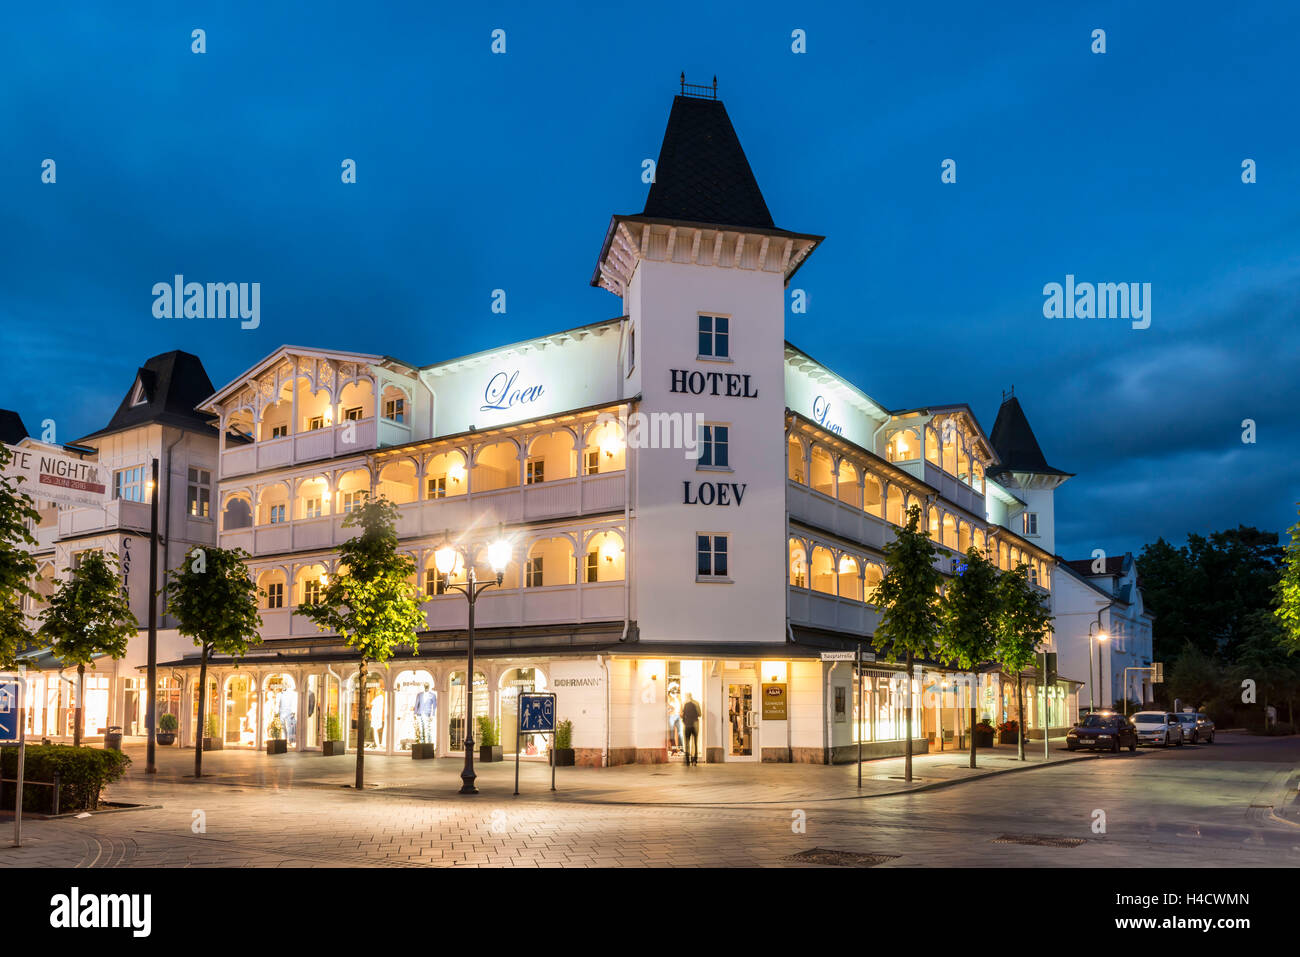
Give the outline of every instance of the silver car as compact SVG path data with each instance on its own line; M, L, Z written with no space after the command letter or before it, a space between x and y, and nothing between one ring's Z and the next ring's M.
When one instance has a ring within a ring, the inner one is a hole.
M1137 732L1138 743L1142 745L1160 745L1164 747L1174 744L1180 747L1186 742L1182 724L1173 712L1161 711L1146 711L1135 714L1132 719Z
M1194 745L1201 743L1214 743L1215 724L1208 715L1198 712L1184 712L1177 715L1185 736L1190 743Z

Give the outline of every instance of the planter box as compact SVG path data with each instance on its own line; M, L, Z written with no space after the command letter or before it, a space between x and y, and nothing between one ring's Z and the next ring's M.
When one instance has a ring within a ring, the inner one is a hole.
M160 745L167 746L174 744L176 737L176 732L156 732L156 743ZM118 749L120 750L120 734L118 738L119 745Z
M417 743L411 744L411 755L413 759L418 760L431 759L435 757L435 745L432 743Z
M1002 744L1017 744L1019 741L1019 731L1000 732L999 742Z
M202 737L202 751L209 751L224 750L224 741L219 737Z
M490 746L484 745L479 746L479 761L484 763L489 762L498 762L503 760L503 747L499 745L494 745Z
M344 755L346 752L345 742L339 740L337 741L325 740L322 745L323 756L331 756Z
M266 742L266 754L287 754L287 740L283 739L273 739Z
M570 767L575 766L575 750L571 748L558 749L551 750L551 753L556 767Z
M986 732L974 731L973 735L976 748L993 748L995 732L991 731Z

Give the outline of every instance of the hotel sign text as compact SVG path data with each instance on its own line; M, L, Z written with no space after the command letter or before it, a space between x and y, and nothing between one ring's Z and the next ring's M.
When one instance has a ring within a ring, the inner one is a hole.
M670 392L697 395L706 394L714 396L757 398L759 393L751 385L749 374L693 371L681 369L670 369Z

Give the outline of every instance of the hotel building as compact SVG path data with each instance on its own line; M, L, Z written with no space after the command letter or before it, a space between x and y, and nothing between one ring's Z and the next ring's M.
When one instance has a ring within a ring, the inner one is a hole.
M909 676L875 654L873 590L883 574L883 549L914 504L942 554L938 567L949 575L964 549L989 547L1002 569L1026 562L1037 585L1049 593L1053 585L1052 493L1066 473L1050 476L1019 460L1028 425L1016 399L1006 427L987 436L966 404L891 410L786 340L786 286L823 238L776 227L721 101L682 94L674 102L644 211L611 217L590 283L618 298L610 319L430 365L315 347L284 346L196 404L215 424L217 542L245 549L262 597L263 643L242 661L214 660L206 692L225 747L261 748L275 723L293 750L319 749L333 720L350 747L397 755L428 739L442 756L462 749L468 720L494 719L506 754L544 757L549 740L516 735L516 701L521 690L555 691L560 719L570 719L580 765L666 761L682 753L680 709L689 694L702 710L701 757L708 761L824 762L853 759L859 738L868 757L900 753ZM379 495L397 504L400 547L414 559L428 626L384 668L370 667L363 696L368 734L357 742L357 655L297 612L336 568L347 512ZM926 661L912 675L917 748L955 746L968 721L960 676ZM487 588L476 606L476 671L466 674L467 601L439 578L433 553L451 542L487 577L486 545L500 536L510 540L513 555L500 586ZM194 741L198 664L196 648L160 661L159 673L184 679L178 700L182 745ZM999 721L1014 716L1008 681L991 669L975 679L980 713ZM1059 728L1074 711L1077 682L1059 681L1049 690L1050 724ZM1043 722L1037 696L1030 692L1031 724ZM465 714L465 689L472 680L474 715ZM861 646L868 662L859 672L851 659Z

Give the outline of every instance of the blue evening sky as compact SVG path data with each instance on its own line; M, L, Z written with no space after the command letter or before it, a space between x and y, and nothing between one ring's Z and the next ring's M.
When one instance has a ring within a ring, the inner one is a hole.
M965 401L991 430L1002 391L1014 385L1051 464L1078 474L1057 494L1058 552L1071 559L1245 523L1280 531L1294 521L1299 489L1300 136L1295 118L1300 6L1274 3L949 4L849 5L793 4L265 3L8 4L0 37L0 321L4 333L2 406L19 410L31 430L53 417L64 442L104 425L146 357L178 347L200 355L218 387L283 343L386 353L420 365L619 314L619 300L587 285L610 214L642 209L641 160L657 155L679 72L718 87L779 227L828 237L793 283L809 293L809 314L788 316L786 337L892 408ZM232 320L155 320L150 288L180 272L197 281L260 281L262 327L242 332ZM1139 332L1122 320L1044 319L1042 287L1070 273L1080 280L1152 283L1152 326ZM508 291L508 315L490 313L491 289ZM342 159L357 160L358 184L340 183ZM1258 161L1258 184L1241 183L1242 159ZM492 29L507 31L507 54L490 54ZM944 158L957 160L957 184L939 183ZM206 29L207 53L190 52L193 28ZM806 30L808 53L790 52L792 30ZM40 183L43 159L57 161L57 183ZM1090 52L1092 29L1106 30L1107 53ZM1257 443L1242 444L1242 419L1256 421Z

